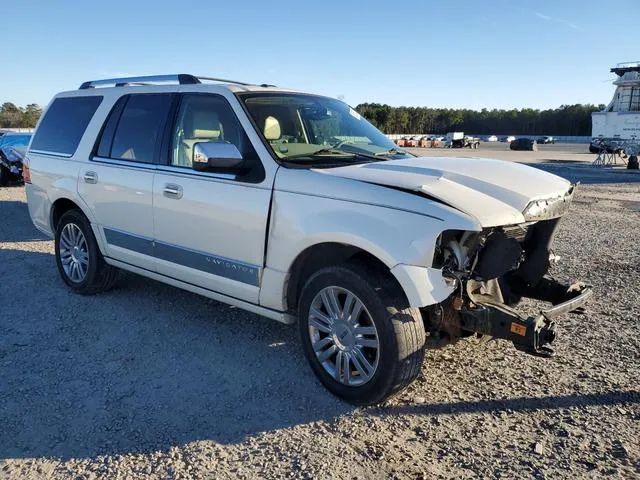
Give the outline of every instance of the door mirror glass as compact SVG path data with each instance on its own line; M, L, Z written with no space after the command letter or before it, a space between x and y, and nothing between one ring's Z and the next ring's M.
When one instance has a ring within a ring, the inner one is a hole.
M244 161L240 152L234 144L223 142L199 142L194 144L193 151L192 166L194 170L203 171L212 171L224 173L238 173L244 168Z

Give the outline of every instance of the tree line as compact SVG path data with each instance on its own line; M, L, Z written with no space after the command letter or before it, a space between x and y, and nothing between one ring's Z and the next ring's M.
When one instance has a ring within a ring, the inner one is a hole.
M356 110L384 133L399 134L412 134L445 133L455 131L462 131L474 134L533 135L547 134L573 136L591 136L591 112L603 110L605 105L563 105L554 109L541 110L528 108L507 110L499 109L484 109L480 110L419 107L394 107L384 104L364 103L357 106Z
M10 102L5 102L0 107L0 128L34 128L42 112L42 107L36 104L30 104L25 107L19 107Z
M541 110L528 108L507 110L499 109L484 109L480 110L419 107L393 107L385 104L371 103L364 103L356 106L357 111L385 133L406 134L444 133L454 131L463 131L474 134L529 135L541 135L546 134L576 136L591 136L591 112L603 110L604 105L564 105L554 109ZM36 104L30 104L25 107L20 107L10 102L4 102L0 108L0 128L34 128L42 112L42 108Z

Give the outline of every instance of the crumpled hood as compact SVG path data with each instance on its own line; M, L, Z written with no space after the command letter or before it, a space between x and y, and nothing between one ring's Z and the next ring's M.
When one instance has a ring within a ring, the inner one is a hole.
M535 168L513 162L481 158L437 157L422 157L409 159L386 161L319 170L318 172L371 183L414 191L423 193L476 218L483 227L521 223L525 221L522 212L530 201L563 195L571 187L570 182L562 178Z

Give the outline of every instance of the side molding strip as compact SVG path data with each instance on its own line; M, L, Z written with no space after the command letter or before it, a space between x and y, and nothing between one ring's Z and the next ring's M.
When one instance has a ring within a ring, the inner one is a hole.
M254 286L259 286L259 266L248 264L198 251L172 245L106 227L103 227L108 244L177 264L183 266Z

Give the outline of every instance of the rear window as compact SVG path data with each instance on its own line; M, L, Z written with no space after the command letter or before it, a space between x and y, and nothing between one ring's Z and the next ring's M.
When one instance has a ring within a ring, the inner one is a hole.
M80 97L56 98L48 109L36 132L31 145L31 150L67 156L73 156L88 125L95 112L102 101L103 96L87 96Z

